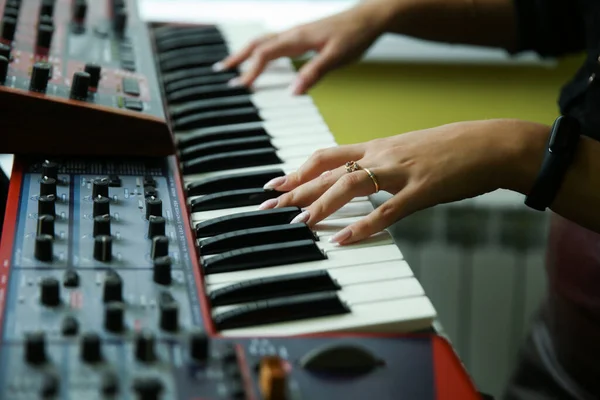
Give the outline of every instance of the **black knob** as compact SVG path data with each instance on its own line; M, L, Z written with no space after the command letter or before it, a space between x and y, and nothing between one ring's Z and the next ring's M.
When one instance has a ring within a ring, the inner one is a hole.
M116 374L110 371L106 371L103 375L101 379L100 390L101 394L107 396L114 396L118 391L118 378Z
M56 306L60 304L60 283L57 278L51 277L47 277L42 280L40 286L40 299L41 303L47 306Z
M150 215L149 220L148 237L151 239L157 236L165 236L165 231L166 221L164 217L160 216L156 216Z
M101 75L101 66L96 64L89 63L85 65L85 67L84 71L90 75L90 79L89 86L92 88L97 88L98 86Z
M189 337L190 357L198 361L204 361L208 359L209 355L210 345L210 341L208 336L206 333L199 331L193 331Z
M87 11L87 1L85 0L75 0L75 2L73 6L73 19L76 21L80 21L85 19Z
M77 287L79 284L80 279L78 273L74 270L70 269L72 270L69 270L65 271L63 278L63 285L66 287Z
M156 340L155 336L151 331L143 330L136 334L135 341L135 355L136 359L142 362L151 362L156 359L155 348L155 344Z
M124 34L127 22L128 14L127 16L127 11L124 7L115 10L113 24L115 32L119 35L123 35Z
M57 183L56 179L53 178L43 177L41 181L40 182L40 195L52 195L56 196L57 194Z
M101 361L102 357L101 350L101 339L99 335L94 333L87 333L83 335L80 343L80 347L81 357L85 362L90 363L95 363Z
M40 16L44 16L44 15L48 16L52 16L54 11L55 0L42 0L42 2L40 8Z
M172 262L170 256L164 256L158 258L154 260L153 271L153 278L154 282L164 285L169 285L172 280L171 274L172 266Z
M47 88L48 82L50 78L51 72L51 65L47 63L42 62L38 62L34 64L32 71L29 89L32 91L45 92Z
M169 240L167 236L155 236L152 240L152 245L151 256L153 260L154 260L160 257L167 256L168 254L168 250Z
M35 243L34 255L36 259L41 261L50 262L53 260L53 237L49 235L37 235Z
M49 178L58 179L58 165L57 163L46 160L42 165L42 176L49 177Z
M0 84L4 84L6 81L8 74L8 69L9 61L6 57L2 56L0 56Z
M92 193L93 198L100 196L104 197L108 197L109 195L109 183L110 183L108 178L98 178L100 179L95 179L93 182Z
M124 313L125 311L124 304L120 302L111 302L106 305L105 310L105 317L104 326L106 330L113 332L122 332L124 328Z
M162 382L158 378L152 377L142 377L134 379L133 388L138 395L137 398L139 400L158 400L161 394L164 389Z
M79 330L79 323L77 319L72 316L68 316L63 320L61 330L63 335L66 336L72 336L77 335L77 334Z
M54 31L54 26L50 25L43 24L38 27L37 38L37 43L36 41L37 46L43 48L48 49L50 48Z
M25 345L24 354L26 362L37 365L45 363L47 361L45 333L40 331L38 332L33 332L26 335L25 341Z
M108 214L103 215L99 215L95 217L94 216L93 236L96 237L100 235L104 235L111 236L111 220Z
M51 215L39 215L37 225L37 235L49 235L54 237L55 233L55 218Z
M99 261L108 262L112 260L112 237L107 235L99 235L94 238L94 255L93 253L94 259Z
M10 60L11 47L9 45L2 43L0 43L0 56L2 56Z
M114 274L108 274L105 279L103 293L103 300L105 303L114 302L119 302L123 300L122 294L123 288L122 279L118 275Z
M60 384L60 377L54 371L45 373L39 389L40 398L43 399L54 398L59 394Z
M173 301L160 304L160 309L159 324L160 328L166 331L175 332L178 328L178 314L179 308L177 303Z
M17 25L17 19L13 17L7 16L3 17L2 25L1 38L6 40L9 41L13 41L14 39L15 34Z
M107 197L100 197L96 196L93 200L93 215L94 217L102 215L109 215L110 213L110 199Z
M44 195L39 197L38 204L38 215L49 215L54 216L56 215L55 210L56 196L52 195Z
M148 197L150 198L146 198L146 220L147 218L148 220L151 215L156 216L162 216L162 200L154 197Z
M73 76L73 80L70 93L70 97L73 99L78 99L83 100L87 99L90 81L90 76L87 72L76 71Z

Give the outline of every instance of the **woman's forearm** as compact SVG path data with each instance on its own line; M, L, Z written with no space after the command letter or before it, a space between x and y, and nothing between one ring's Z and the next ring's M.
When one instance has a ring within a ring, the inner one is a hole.
M367 7L373 16L383 22L387 32L396 33L433 41L476 45L502 48L510 50L515 49L517 40L515 11L512 0L367 0L359 7Z

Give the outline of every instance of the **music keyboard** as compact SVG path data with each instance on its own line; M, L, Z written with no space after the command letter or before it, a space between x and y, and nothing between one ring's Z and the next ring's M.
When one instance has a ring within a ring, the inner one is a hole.
M228 83L250 66L244 64L234 71L213 71L210 65L246 45L249 39L261 33L257 27L239 26L166 26L157 26L152 32L162 77L167 113L173 127L192 226L204 276L205 289L215 330L224 336L307 334L317 332L347 331L362 332L403 332L430 328L436 315L435 310L389 233L382 232L360 243L343 247L330 244L329 237L374 210L369 197L356 198L310 230L305 224L289 224L301 211L298 207L262 211L257 209L260 203L279 194L262 188L267 181L295 170L317 149L336 146L336 141L309 95L292 97L289 88L297 74L289 59L280 59L270 64L251 89L242 88ZM169 56L181 57L173 63Z

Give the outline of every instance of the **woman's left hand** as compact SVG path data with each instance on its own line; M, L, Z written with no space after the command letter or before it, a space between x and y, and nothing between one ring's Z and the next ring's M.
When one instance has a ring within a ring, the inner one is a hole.
M440 204L472 197L503 188L524 192L529 190L540 166L549 130L548 126L516 120L489 120L456 123L425 130L407 133L363 143L330 148L317 151L296 172L270 181L265 188L288 192L261 205L261 209L290 206L299 206L305 209L293 222L305 222L312 227L356 197L371 195L379 188L394 195L366 217L337 233L331 240L340 244L352 243L371 236L414 212ZM358 170L348 173L345 163L354 162L359 166Z

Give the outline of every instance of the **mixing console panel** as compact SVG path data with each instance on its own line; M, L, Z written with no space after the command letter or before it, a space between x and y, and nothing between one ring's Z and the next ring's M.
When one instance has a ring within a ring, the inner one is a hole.
M164 114L162 98L147 28L139 18L136 0L0 0L1 23L0 32L0 112L4 122L2 152L32 154L85 154L168 155L173 153L173 140ZM122 131L127 132L127 140L123 140Z

